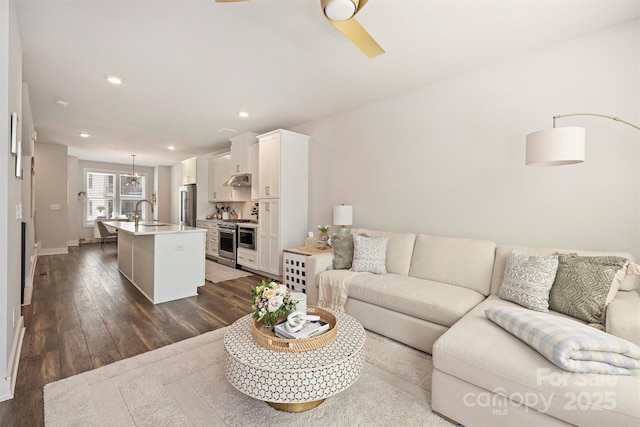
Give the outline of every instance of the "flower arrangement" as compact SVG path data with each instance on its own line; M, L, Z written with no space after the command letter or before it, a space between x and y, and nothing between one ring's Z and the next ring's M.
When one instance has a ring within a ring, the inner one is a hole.
M250 288L253 299L252 308L254 309L253 318L260 322L262 322L267 326L274 326L280 318L284 317L291 311L295 309L297 301L292 299L289 291L285 285L271 281L263 280L258 286Z
M323 225L325 226L318 225L317 228L321 233L328 233L330 229L330 226L328 225Z

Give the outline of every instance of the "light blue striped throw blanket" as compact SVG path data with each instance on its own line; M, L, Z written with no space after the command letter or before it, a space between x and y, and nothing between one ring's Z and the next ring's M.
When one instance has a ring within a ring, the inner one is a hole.
M485 310L485 314L489 319L532 347L557 366L566 370L583 373L589 373L631 375L630 369L640 369L640 346L573 320L530 310L521 307L503 306Z

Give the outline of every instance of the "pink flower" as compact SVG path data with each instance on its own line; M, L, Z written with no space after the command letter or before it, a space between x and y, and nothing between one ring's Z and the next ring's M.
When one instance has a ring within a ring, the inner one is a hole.
M270 312L275 312L280 308L283 303L283 297L281 296L274 296L268 300L267 310Z

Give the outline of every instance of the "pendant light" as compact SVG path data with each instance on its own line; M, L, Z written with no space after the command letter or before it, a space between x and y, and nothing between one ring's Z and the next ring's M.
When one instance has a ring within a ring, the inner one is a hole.
M135 173L135 154L132 154L132 173L128 178L126 185L128 186L132 185L136 186L140 184L139 180L140 176Z

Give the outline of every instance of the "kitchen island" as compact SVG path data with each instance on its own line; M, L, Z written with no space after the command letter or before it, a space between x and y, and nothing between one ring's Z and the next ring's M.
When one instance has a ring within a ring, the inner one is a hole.
M197 295L197 287L205 285L205 240L206 230L187 226L155 222L141 222L136 226L134 222L104 221L105 225L118 230L118 270L146 297L155 304Z

